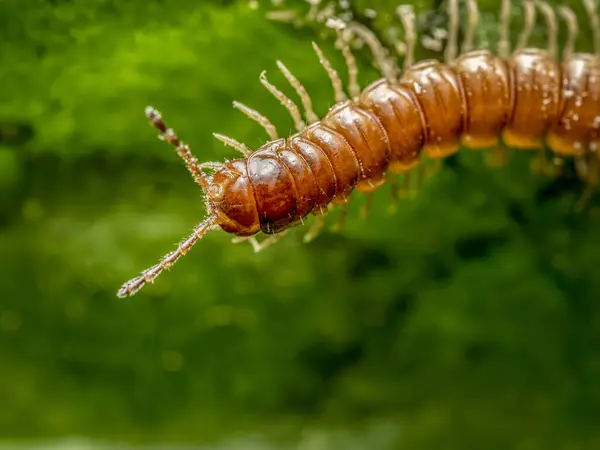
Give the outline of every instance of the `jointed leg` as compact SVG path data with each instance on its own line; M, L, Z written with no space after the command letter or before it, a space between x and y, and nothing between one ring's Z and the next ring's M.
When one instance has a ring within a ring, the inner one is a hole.
M414 11L411 5L401 5L396 8L396 13L402 24L404 31L406 50L404 55L403 68L405 70L413 65L417 36L415 24L415 16Z
M337 232L341 230L345 224L347 220L348 212L348 203L341 203L339 206L340 210L340 214L337 221L331 228L331 230Z
M500 57L504 58L508 58L510 51L510 39L509 35L510 25L510 20L511 0L502 0L502 3L500 17L500 33L498 47L498 53Z
M591 198L597 189L599 180L600 172L599 174L600 167L597 155L593 154L594 155L587 155L589 158L585 156L578 157L575 161L578 174L581 180L585 183L585 187L575 207L575 211L579 212L583 211L588 204Z
M349 31L359 37L369 48L376 64L384 77L391 84L397 83L398 79L398 75L395 62L390 58L387 50L374 33L367 27L359 23L354 22L344 23L344 25Z
M541 12L544 16L546 23L547 30L548 36L548 45L547 49L549 54L552 58L557 58L557 52L558 28L557 24L556 15L554 11L546 1L537 0L536 5Z
M477 27L479 15L477 3L477 0L466 0L467 5L469 14L468 15L468 21L462 48L463 53L471 51L473 48L475 33Z
M531 35L535 24L536 12L535 6L532 0L523 0L523 5L525 17L525 22L524 27L521 33L516 47L515 48L515 52L519 51L527 47Z
M565 22L568 30L568 35L564 46L562 58L564 62L564 60L568 60L574 52L575 46L576 41L579 29L577 18L575 14L572 9L566 6L559 6L557 9L558 13Z
M530 165L531 171L536 174L548 175L550 167L550 162L548 156L548 151L545 145L538 150L535 151L537 152L532 159Z
M405 197L403 196L411 197L413 194L413 189L412 187L413 183L412 179L414 178L413 173L416 169L414 168L410 170L403 173L402 184L400 185L398 193L399 197ZM422 161L419 165L423 165Z
M588 16L594 40L594 50L595 54L600 56L600 21L597 14L596 9L596 4L595 0L582 0Z
M332 84L334 90L334 94L335 102L338 103L342 102L348 99L343 89L343 85L338 73L332 66L330 62L324 55L322 51L318 45L314 42L312 42L313 48L319 58L320 63L326 71L329 77Z
M315 239L319 234L325 223L323 215L316 215L313 223L308 232L304 235L303 240L304 243L308 243Z
M365 194L365 202L362 206L360 210L360 214L363 219L367 218L372 208L374 201L375 197L374 196L374 192L369 192Z
M565 164L565 158L561 156L553 155L548 172L548 175L552 178L556 178L560 177L564 174Z
M402 180L400 184L396 184L396 192L393 192L392 196L399 199L405 197L415 197L417 194L422 184L425 174L424 162L420 162L418 165L402 173Z
M279 69L286 78L290 84L296 91L301 100L305 113L306 120L310 124L318 121L319 117L314 112L311 99L303 85L299 81L281 61L277 61L276 63Z
M186 254L196 242L208 232L220 228L216 223L216 216L210 216L196 227L193 232L189 237L179 244L176 250L164 256L160 262L154 266L142 272L141 275L125 283L120 289L117 294L118 297L125 297L133 295L141 289L145 284L153 282L160 274L163 270L168 269L182 256Z
M484 153L484 160L487 166L492 167L500 167L505 165L508 161L510 152L508 147L504 143L500 142L495 147L490 149Z
M271 140L278 140L278 134L276 129L274 125L264 116L255 110L239 102L235 101L233 103L233 107L239 110L251 119L255 121L263 127L269 136Z
M260 76L260 82L274 97L278 99L283 106L287 109L291 116L294 122L296 130L299 131L303 130L306 126L303 120L302 120L300 111L297 105L288 97L282 92L269 82L266 77L266 73L267 72L263 71Z
M213 133L213 136L224 144L237 150L245 157L249 156L251 154L251 150L244 144L239 142L234 139L227 136L216 133Z
M420 191L426 178L428 178L436 174L440 170L442 163L442 159L432 159L430 162L430 166L426 168L425 164L420 164L415 168L416 172L416 185L412 193L413 196L417 195Z
M459 24L459 19L458 0L447 0L448 6L449 21L448 34L448 39L445 50L444 57L446 64L450 63L456 58L457 52L457 47Z
M389 214L396 212L398 204L402 193L401 190L402 189L398 182L397 177L393 176L388 177L391 191L391 200L388 209Z
M251 245L255 253L257 253L263 250L279 241L287 232L287 230L276 234L270 235L259 243L255 236L238 237L231 239L234 244L248 241Z
M349 80L348 87L352 100L357 100L360 95L361 90L357 80L358 78L358 68L355 57L353 55L349 45L348 40L344 35L344 30L336 27L336 32L338 37L337 41L345 60L348 70L348 76Z

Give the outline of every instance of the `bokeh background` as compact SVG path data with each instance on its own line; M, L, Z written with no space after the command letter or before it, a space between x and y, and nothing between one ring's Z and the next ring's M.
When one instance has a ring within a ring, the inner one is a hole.
M572 211L582 189L569 167L555 180L530 172L530 152L513 153L506 167L486 167L482 152L464 151L452 158L413 196L404 197L393 214L389 210L390 186L378 190L371 215L360 218L361 195L353 201L347 225L338 234L326 230L316 241L304 246L301 227L266 251L255 255L248 244L233 245L224 233L209 233L173 270L131 299L116 299L116 288L169 251L205 216L201 193L171 148L158 140L142 113L148 104L156 106L201 160L218 161L236 156L211 137L213 131L228 134L256 148L266 141L263 130L231 107L232 100L242 101L269 115L284 135L292 130L285 112L257 81L262 69L286 92L292 94L274 65L281 58L305 84L322 115L332 103L332 90L309 44L316 39L341 71L344 64L322 24L304 21L289 25L264 18L273 9L307 13L306 2L261 3L248 1L150 0L5 0L0 3L0 440L1 448L105 448L128 444L240 449L600 449L600 204L596 197L582 214ZM368 7L380 12L371 25L386 40L398 25L392 13L398 0L356 1L349 5L368 23ZM498 1L484 0L477 38L482 47L496 43ZM422 34L447 23L442 5L429 0L415 2ZM357 49L363 84L378 77L364 49ZM580 5L573 5L581 21L580 50L590 50L591 34ZM532 38L536 46L546 42L541 19ZM519 6L514 6L513 40L523 21ZM420 48L419 57L435 55Z

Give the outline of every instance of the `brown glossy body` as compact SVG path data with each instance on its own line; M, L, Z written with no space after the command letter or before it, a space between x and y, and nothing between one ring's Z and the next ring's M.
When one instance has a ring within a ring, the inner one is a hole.
M504 142L510 147L524 149L540 149L544 147L544 137L551 126L558 120L561 110L561 87L562 81L560 63L548 56L545 51L536 49L527 49L516 54L509 62L513 76L513 89L514 101L511 115L502 135Z
M563 78L562 99L563 105L560 117L553 125L549 131L547 138L547 143L552 150L560 155L571 156L583 154L589 150L597 152L600 128L600 60L595 56L588 54L576 54L562 65Z
M207 193L220 225L225 231L242 236L252 235L260 231L270 234L282 231L311 213L323 213L329 204L345 202L354 189L366 192L376 189L385 181L386 172L405 172L417 164L421 152L432 158L443 158L458 151L461 145L475 149L495 147L501 138L510 148L537 149L547 145L557 154L573 156L591 149L595 151L600 139L600 61L592 55L575 55L561 65L541 50L526 49L505 60L485 51L470 52L461 56L450 66L434 61L423 61L407 69L397 84L391 85L382 79L368 86L355 102L347 101L334 106L323 119L290 138L269 142L245 159L230 161L213 176Z
M460 147L460 137L462 130L464 109L462 92L459 79L454 68L436 61L423 61L414 65L405 72L400 81L400 85L409 88L417 100L422 113L421 118L424 122L425 140L422 150L426 155L435 158L444 158L458 151Z
M503 128L507 124L513 105L512 73L507 62L488 51L474 51L459 57L455 64L455 68L457 72L463 89L464 105L462 142L465 147L474 149L489 148L497 145Z

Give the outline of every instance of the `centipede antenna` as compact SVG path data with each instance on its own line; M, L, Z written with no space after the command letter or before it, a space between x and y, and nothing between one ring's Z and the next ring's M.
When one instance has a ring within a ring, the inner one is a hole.
M517 45L515 48L515 52L519 51L525 48L528 44L534 27L536 15L536 9L534 4L532 0L523 0L523 4L525 19L524 27L519 37Z
M510 51L510 40L509 36L510 24L511 4L511 0L502 0L501 10L500 15L500 33L498 47L498 53L500 57L504 58L508 58Z
M415 26L415 14L412 5L399 5L396 9L396 13L400 20L403 26L406 44L406 52L404 56L403 69L405 70L413 65L414 59L415 48L417 37Z
M544 1L537 0L536 4L543 16L546 22L548 38L547 49L549 54L552 58L556 58L557 54L558 29L556 15L554 11L549 4Z
M347 100L347 96L343 90L343 85L338 73L332 66L330 62L324 55L322 51L316 43L312 41L312 46L318 57L321 64L327 73L333 86L335 102L338 103Z
M252 153L250 149L244 144L230 137L217 133L213 133L214 137L225 145L233 148L240 152L244 157L248 156Z
M348 22L344 25L349 31L359 37L369 48L372 54L374 61L386 80L391 84L396 84L398 81L398 76L395 63L390 58L387 50L374 33L368 27L356 22Z
M468 21L464 39L462 47L463 54L472 50L477 26L479 18L479 13L478 9L477 0L466 0L467 7L468 11Z
M276 129L274 125L270 122L268 118L259 113L255 110L239 102L235 101L233 103L233 107L237 109L246 115L246 116L255 121L263 127L269 136L272 141L278 139L278 134Z
M212 230L219 229L216 215L211 215L193 229L192 234L179 244L176 250L164 256L158 264L142 272L141 275L128 281L121 287L117 293L118 297L122 298L133 295L141 289L145 284L153 282L165 269L169 269L172 265L176 263L179 258L187 253L196 242L200 239L208 232Z
M337 36L339 45L347 66L349 79L348 88L350 95L353 99L357 99L360 95L361 91L358 81L358 67L354 56L350 48L348 41L343 34L343 28L335 27L335 29Z
M583 0L583 5L586 10L593 35L594 41L594 53L600 56L600 22L598 16L596 12L596 4L595 0Z
M305 116L308 123L312 123L316 122L320 119L313 110L312 101L308 93L304 87L299 81L284 64L280 61L276 61L276 65L291 85L295 90L300 98L302 104L305 111Z
M302 119L300 111L297 105L288 97L282 92L269 82L266 76L266 71L262 71L259 78L261 83L274 97L278 99L283 106L287 109L291 116L294 122L296 130L300 131L304 129L306 125Z
M456 58L457 52L457 47L459 23L459 17L458 0L447 0L449 21L448 32L448 38L444 54L445 63L450 63Z
M183 160L188 170L192 175L195 181L204 188L206 184L205 174L202 171L202 167L198 164L198 160L193 155L188 145L180 141L173 129L167 128L163 120L160 112L149 105L144 112L150 121L153 127L157 128L160 132L159 138L173 145L177 153Z
M562 56L563 60L568 60L571 56L575 49L575 45L577 37L579 30L577 18L575 14L572 9L566 6L560 6L556 9L559 15L565 22L567 27L568 35L564 47Z

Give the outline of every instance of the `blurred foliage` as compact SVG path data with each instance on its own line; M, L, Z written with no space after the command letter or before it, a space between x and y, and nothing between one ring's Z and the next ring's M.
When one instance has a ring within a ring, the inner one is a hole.
M337 235L326 231L310 245L301 245L301 228L268 250L254 255L248 245L233 245L223 233L210 233L170 272L129 301L114 297L118 286L170 250L204 214L200 193L171 149L158 140L142 114L146 105L154 104L203 161L234 157L210 136L215 130L257 147L266 141L261 129L230 107L234 98L261 110L286 134L292 126L275 100L259 86L258 75L266 68L272 81L290 93L273 62L281 58L307 87L321 114L332 104L331 88L309 45L316 38L340 70L343 62L321 25L294 26L264 19L270 5L236 1L6 0L0 3L0 242L2 257L0 286L0 437L87 435L141 441L164 440L202 442L246 431L259 431L275 438L299 436L303 427L354 428L378 421L394 424L397 449L549 449L600 448L600 281L596 272L600 266L600 206L595 200L583 214L572 213L582 188L571 174L552 181L530 173L528 152L513 153L509 165L495 170L484 165L481 152L463 151L429 179L416 198L404 198L394 215L389 213L389 187L381 188L368 219L360 219L361 195L352 204L348 225ZM386 38L397 0L353 1L356 12L368 7L381 12L372 25ZM487 44L496 42L498 1L481 1L482 19L477 38ZM421 31L445 19L439 5L423 0L414 6L421 15ZM362 84L377 77L364 49L359 51ZM590 46L589 30L583 20L579 48ZM305 2L287 2L278 7L307 12ZM533 41L544 42L544 27L539 23ZM515 9L513 29L517 30L522 16ZM379 448L376 438L362 448Z

